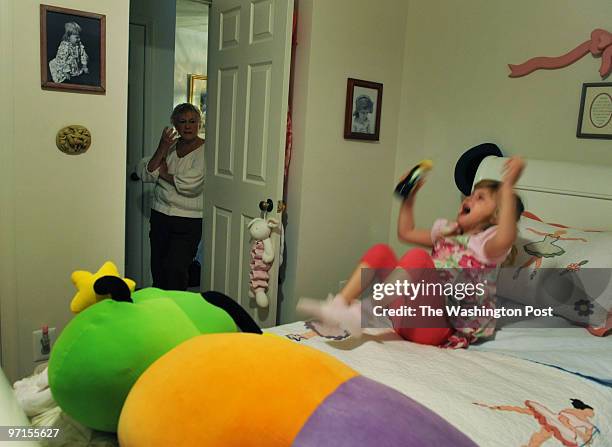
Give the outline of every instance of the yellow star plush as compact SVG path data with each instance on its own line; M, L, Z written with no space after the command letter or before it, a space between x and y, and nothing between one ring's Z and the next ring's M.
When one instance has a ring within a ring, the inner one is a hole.
M71 279L77 290L77 292L71 301L70 308L73 313L78 313L90 306L102 300L110 297L110 295L98 295L94 290L94 284L96 280L104 276L111 276L120 277L117 267L111 262L107 261L103 265L95 274L87 271L76 271L71 274ZM127 278L122 278L130 290L130 292L134 292L136 283L132 280Z

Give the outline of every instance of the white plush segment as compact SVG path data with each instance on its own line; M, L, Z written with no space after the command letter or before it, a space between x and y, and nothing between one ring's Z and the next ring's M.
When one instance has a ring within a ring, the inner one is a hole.
M28 419L22 409L19 405L12 388L5 376L3 371L0 369L0 426L13 426L15 427L30 426ZM28 441L18 441L12 442L10 441L0 442L2 446L34 447L40 445L36 442Z

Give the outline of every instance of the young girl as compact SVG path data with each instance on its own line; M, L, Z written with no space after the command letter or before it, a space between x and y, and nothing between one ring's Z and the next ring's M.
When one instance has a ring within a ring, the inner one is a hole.
M370 121L369 116L373 111L373 102L368 95L361 95L356 99L355 106L355 111L353 112L352 131L354 132L372 134L374 131Z
M403 241L432 248L431 255L422 249L417 248L410 250L398 260L392 250L386 244L378 244L368 250L341 292L323 305L315 304L311 301L300 301L299 309L314 315L324 321L345 328L354 335L359 335L361 328L361 307L357 299L366 286L372 283L380 269L394 269L398 267L422 274L427 271L418 269L470 269L469 272L480 269L484 272L494 272L507 256L517 235L517 222L523 210L522 202L513 189L525 166L522 159L515 157L506 161L502 182L484 180L477 183L471 195L463 199L454 223L438 218L430 230L415 228L413 214L415 197L423 182L419 183L409 197L403 201L398 218L398 238ZM477 340L493 334L495 322L492 318L476 317L444 317L428 319L426 327L403 327L401 318L390 318L397 333L407 340L424 344L457 348L465 347ZM481 296L463 300L448 299L455 305L469 305L489 308L494 307L492 290L488 290ZM445 304L444 297L427 297L427 305L443 308ZM396 308L406 300L395 299L391 306ZM418 298L411 305L423 304L422 298ZM494 280L488 282L489 288L494 286ZM411 278L416 283L418 278Z
M53 82L60 83L72 78L89 72L88 67L88 56L80 39L81 26L74 22L68 22L64 25L65 31L57 51L56 57L49 62L49 66Z

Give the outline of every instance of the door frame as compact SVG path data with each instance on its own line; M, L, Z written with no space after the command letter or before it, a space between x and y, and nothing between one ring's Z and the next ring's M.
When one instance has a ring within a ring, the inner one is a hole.
M156 24L154 20L137 15L130 15L129 21L129 25L143 26L145 29L145 49L144 53L145 61L143 97L143 148L151 147L152 141L152 114L150 108L150 104L153 93L153 76L151 68L155 66L155 58L152 49L156 43L155 38ZM141 241L143 249L140 255L140 270L142 283L136 286L142 288L150 277L149 264L145 262L145 253L150 253L147 226L147 210L150 210L150 194L146 190L147 185L143 183L143 217L141 227ZM126 225L125 231L124 260L127 256L127 236L128 230ZM130 180L129 176L132 172L127 172L126 179L126 191ZM127 224L127 205L124 219ZM133 167L126 166L126 171ZM128 145L126 150L130 150Z

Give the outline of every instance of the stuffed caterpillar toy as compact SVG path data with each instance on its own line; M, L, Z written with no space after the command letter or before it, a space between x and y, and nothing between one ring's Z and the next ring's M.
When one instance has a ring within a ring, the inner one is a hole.
M71 310L77 314L61 332L52 350L48 369L50 388L54 399L64 412L88 428L111 432L116 431L121 409L130 390L142 373L159 358L187 340L204 334L246 332L261 334L261 330L252 318L236 301L218 292L211 291L200 294L186 291L167 291L155 288L135 289L134 281L121 277L115 265L108 261L97 272L77 271L71 275L77 291L71 303Z

